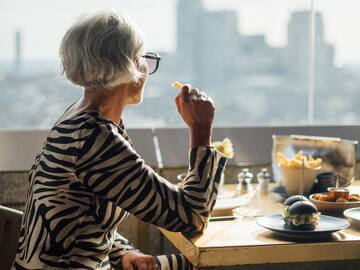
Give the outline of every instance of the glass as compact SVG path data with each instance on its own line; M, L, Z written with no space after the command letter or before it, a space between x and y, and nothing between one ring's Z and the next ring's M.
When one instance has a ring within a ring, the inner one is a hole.
M148 73L149 75L155 73L157 70L159 66L159 61L160 63L161 58L157 53L151 52L149 52L142 56L141 57L145 58L146 61L148 66Z
M177 112L173 101L178 92L171 89L170 83L175 80L185 83L190 83L212 97L216 104L215 126L261 126L306 125L311 124L352 125L360 123L360 49L360 36L356 32L355 26L360 24L359 0L314 0L315 13L311 13L311 0L222 0L183 0L173 1L163 0L145 1L118 1L114 0L94 1L77 0L73 3L70 12L61 0L45 1L1 0L0 5L0 25L4 26L0 32L1 47L0 54L0 129L16 129L49 128L68 106L82 96L79 88L69 83L64 76L60 76L58 49L62 37L71 23L85 11L109 9L120 10L134 20L144 32L147 44L161 55L161 73L148 79L144 93L145 103L125 111L123 118L128 128L186 127ZM146 60L151 74L157 70L159 63L155 54L146 54L142 60ZM310 87L313 95L309 100ZM52 24L43 24L45 20Z

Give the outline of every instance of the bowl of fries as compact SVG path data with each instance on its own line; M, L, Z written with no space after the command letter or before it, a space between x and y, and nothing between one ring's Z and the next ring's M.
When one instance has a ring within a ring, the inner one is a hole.
M309 194L315 182L316 177L321 169L321 165L322 161L320 158L314 159L311 155L305 156L302 151L300 151L288 160L283 153L279 152L276 155L276 156L281 174L281 184L286 190L288 194L299 194L301 183L303 180L303 190L304 194Z

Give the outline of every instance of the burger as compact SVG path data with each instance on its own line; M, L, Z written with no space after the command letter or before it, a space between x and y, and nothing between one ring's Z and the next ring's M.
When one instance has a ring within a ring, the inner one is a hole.
M288 198L284 201L283 206L290 206L294 203L300 201L309 201L305 196L299 195L295 195L293 196L292 196Z
M316 206L312 203L305 197L301 195L296 195L290 197L284 201L283 206L283 219L286 225L292 229L305 230L314 230L317 226L320 215Z
M299 230L314 230L318 224L320 217L320 213L314 204L309 201L305 200L300 200L290 205L287 209L286 215L284 215L284 221L287 226L292 229Z
M287 220L286 220L289 215L288 212L289 207L296 202L301 201L310 201L307 198L301 195L295 195L286 199L282 205L283 209L283 217L286 224L287 222Z

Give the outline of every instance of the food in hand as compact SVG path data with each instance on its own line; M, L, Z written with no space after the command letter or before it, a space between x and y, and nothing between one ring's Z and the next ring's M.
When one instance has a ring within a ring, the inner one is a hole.
M216 141L212 143L212 145L215 149L221 153L226 157L228 158L232 158L234 156L234 152L233 145L230 139L228 138L226 138L222 140L224 141Z
M286 158L283 153L279 152L276 154L277 162L278 160L280 166L283 166L289 168L302 168L303 165L302 160L304 160L304 166L305 168L316 169L320 167L322 162L322 158L317 158L315 159L310 155L307 156L303 154L303 151L299 151L297 154L295 154L293 158L289 159Z
M320 217L321 213L319 212L317 208L314 204L307 200L299 200L286 207L286 210L283 215L283 219L285 223L289 228L297 230L314 230L318 224Z
M173 81L175 82L172 82L171 86L179 90L181 90L184 85L178 81Z

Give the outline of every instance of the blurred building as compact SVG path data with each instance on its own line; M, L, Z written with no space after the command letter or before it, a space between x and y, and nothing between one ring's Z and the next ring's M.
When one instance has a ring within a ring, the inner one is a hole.
M310 17L312 12L308 11L292 12L288 25L288 29L287 64L287 70L289 79L301 85L307 86L309 78L310 52L311 35L313 34L315 38L315 66L316 88L321 89L327 86L328 79L331 78L331 75L334 69L334 49L332 45L328 44L324 38L324 26L321 13L316 12L314 17L315 33L311 32Z
M15 34L15 49L14 66L14 73L18 75L21 71L22 57L22 36L20 31L16 31Z
M238 29L238 17L235 11L231 10L213 11L209 11L204 8L200 0L179 0L177 4L177 55L179 71L187 80L191 79L194 84L204 87L208 87L209 82L213 85L217 83L221 85L230 80L234 81L238 78L254 73L278 73L283 71L282 61L283 57L283 50L271 47L267 44L264 35L242 35Z

